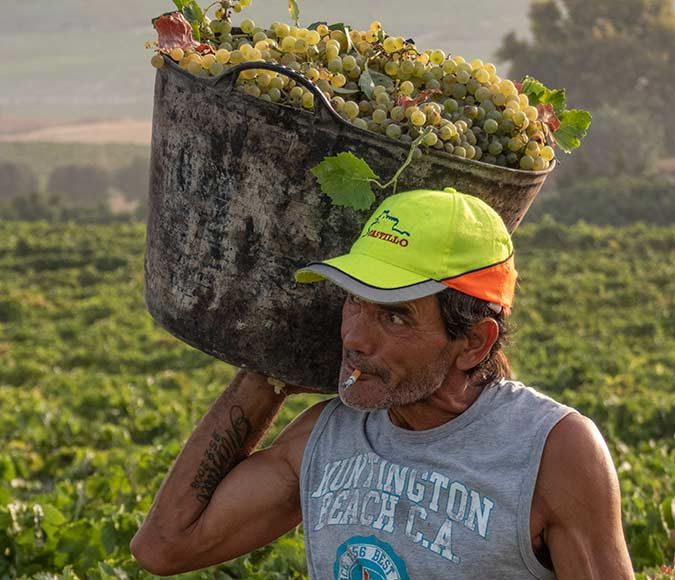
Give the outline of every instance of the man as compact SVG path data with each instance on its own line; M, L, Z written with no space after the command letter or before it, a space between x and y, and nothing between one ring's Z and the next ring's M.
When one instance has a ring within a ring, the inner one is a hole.
M242 371L206 415L185 446L160 489L148 517L132 541L131 550L142 566L157 574L168 575L224 562L265 545L303 521L310 578L318 579L431 579L626 579L634 577L621 526L619 484L607 447L593 423L576 411L507 378L510 370L501 350L516 280L511 240L498 214L477 198L448 190L407 192L388 197L369 220L349 254L311 265L295 274L301 283L328 279L347 290L342 319L343 356L338 398L313 406L294 420L268 449L253 452L287 395L302 390L294 386L277 395L264 376Z

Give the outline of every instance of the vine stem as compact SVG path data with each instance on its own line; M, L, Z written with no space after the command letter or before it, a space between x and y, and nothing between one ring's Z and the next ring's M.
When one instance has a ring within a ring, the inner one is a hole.
M216 0L209 5L203 10L203 14L206 16L209 10L214 6L218 4L222 4L223 3L219 0Z
M431 127L428 127L426 131L419 135L412 143L407 157L403 164L398 169L392 178L386 184L381 184L378 180L372 179L370 181L382 189L385 189L390 186L393 186L393 194L396 193L397 180L403 172L413 160L414 153L417 148L426 135L432 131Z

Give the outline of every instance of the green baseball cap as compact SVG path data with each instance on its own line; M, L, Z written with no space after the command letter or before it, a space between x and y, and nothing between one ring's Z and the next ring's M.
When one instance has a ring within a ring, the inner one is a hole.
M348 254L309 264L295 273L296 282L305 283L329 280L351 293L375 303L392 303L409 301L437 293L449 287L488 302L495 311L509 310L512 304L517 274L514 264L512 240L500 216L488 205L478 198L449 188L443 191L416 190L399 193L386 198L368 220Z

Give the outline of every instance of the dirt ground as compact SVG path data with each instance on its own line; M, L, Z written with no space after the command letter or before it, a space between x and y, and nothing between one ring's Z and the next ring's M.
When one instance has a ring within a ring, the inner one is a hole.
M83 143L100 144L111 143L149 145L151 137L151 120L142 120L124 119L109 121L84 121L67 124L55 124L51 121L36 119L26 119L0 118L0 142L26 142L33 141L63 143Z

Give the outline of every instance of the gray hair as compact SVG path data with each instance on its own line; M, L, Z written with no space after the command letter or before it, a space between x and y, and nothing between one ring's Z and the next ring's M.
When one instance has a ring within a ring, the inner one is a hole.
M450 288L436 294L447 335L452 340L456 340L467 335L472 327L486 317L494 319L499 327L499 335L487 356L482 362L467 372L471 385L478 386L485 386L501 378L511 378L511 368L503 349L508 342L511 329L504 310L497 314L490 306L488 302L462 293Z

